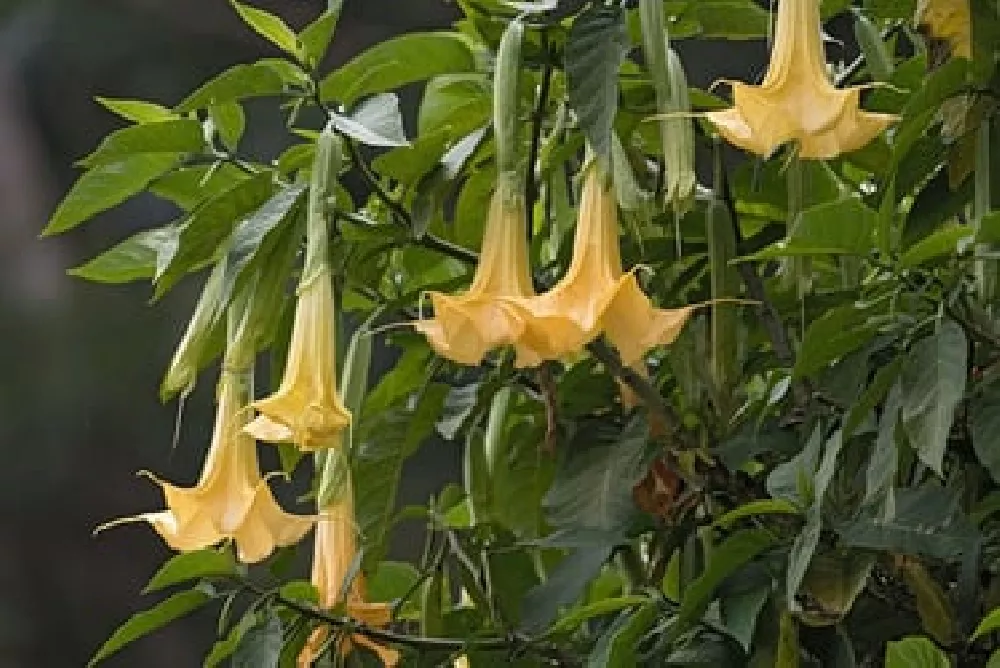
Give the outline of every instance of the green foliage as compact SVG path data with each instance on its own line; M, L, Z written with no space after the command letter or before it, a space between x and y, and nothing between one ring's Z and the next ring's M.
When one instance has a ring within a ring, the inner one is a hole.
M1000 240L1000 80L996 57L1000 20L993 3L972 2L972 60L949 56L941 43L911 27L916 0L823 1L824 20L843 15L863 51L855 65L831 67L838 85L864 85L863 108L899 115L891 129L860 150L823 161L800 161L792 145L766 159L723 152L703 111L727 107L726 96L690 87L695 116L672 119L697 124L701 180L687 213L661 212L663 151L654 122L657 85L641 59L639 12L628 3L458 1L461 18L452 29L394 35L329 71L322 66L342 11L338 0L298 32L280 16L234 0L234 12L266 43L270 57L236 65L204 82L172 108L141 100L97 98L124 123L77 163L83 172L52 214L43 235L68 232L115 206L147 192L175 209L69 273L99 283L149 281L159 298L189 274L209 271L181 362L164 383L164 399L186 389L219 354L227 317L246 294L255 296L246 320L254 348L280 369L288 342L306 219L326 221L336 294L342 394L354 420L337 456L350 467L361 550L346 579L365 583L368 600L390 603L395 622L377 641L402 652L402 665L447 665L463 653L472 665L972 666L997 664L1000 521L998 255ZM517 170L531 216L530 259L537 291L549 289L568 267L587 147L615 176L624 219L621 254L655 304L668 308L716 300L694 314L675 343L652 351L641 368L624 370L606 341L593 342L575 358L517 370L507 350L492 351L478 368L441 360L410 324L428 314L428 292L460 293L473 275L499 167ZM354 647L347 664L376 661L356 638L377 633L348 619L354 600L322 612L292 547L259 567L238 566L228 545L174 556L151 578L147 592L189 586L129 620L96 652L92 665L186 613L219 601L218 637L204 665L292 666L314 628L335 627L328 648ZM666 1L662 6L670 42L712 40L716 48L769 35L771 15L755 0ZM422 504L400 509L397 499L409 457L431 447L463 461L463 475ZM292 140L277 157L252 155L243 136L254 119L243 103L283 110ZM309 184L317 136L327 126L345 150L321 189ZM413 564L390 559L395 529L407 521L424 529L425 549ZM295 449L282 447L282 464L291 476L311 475ZM324 501L339 487L333 473L307 487ZM420 102L412 119L399 106L409 92Z

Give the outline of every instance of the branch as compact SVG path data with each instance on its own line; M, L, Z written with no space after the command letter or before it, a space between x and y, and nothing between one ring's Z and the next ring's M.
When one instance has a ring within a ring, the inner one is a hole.
M387 206L395 219L412 231L414 227L413 218L400 203L386 192L379 180L364 160L355 142L348 138L343 138L351 162L357 168L365 182L379 199ZM477 254L463 247L429 233L420 236L412 235L412 243L437 252L469 264L476 264L479 258Z
M462 651L471 649L483 651L520 650L558 661L559 665L578 666L579 660L567 656L563 649L554 644L522 634L513 632L506 636L459 639L436 637L418 636L370 626L349 616L335 615L287 597L255 583L246 578L233 578L239 585L261 597L268 597L303 616L346 630L353 634L360 634L372 640L426 650L447 651Z

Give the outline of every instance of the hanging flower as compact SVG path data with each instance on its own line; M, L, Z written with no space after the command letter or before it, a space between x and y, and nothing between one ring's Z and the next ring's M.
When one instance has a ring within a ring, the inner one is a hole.
M337 389L336 370L334 301L330 270L325 266L300 286L293 327L284 375L276 393L251 404L260 414L245 428L249 434L262 441L296 444L305 451L323 448L339 443L338 435L351 423L351 415L343 405Z
M510 300L525 312L525 330L514 344L517 355L517 367L535 366L546 360L559 359L579 352L587 343L603 333L618 350L623 363L630 366L637 363L650 348L673 342L693 310L693 305L677 309L656 309L640 288L633 272L623 272L619 246L619 229L615 197L598 170L592 168L585 177L571 262L566 274L551 290L539 296Z
M319 606L324 609L331 609L343 603L347 615L369 626L386 626L391 620L390 604L366 602L363 574L358 573L345 589L345 578L349 577L357 552L355 521L353 509L353 493L348 480L337 499L322 512L317 526L311 579L319 593ZM399 660L399 653L360 634L353 634L350 639L345 639L338 645L338 651L345 655L350 651L352 641L376 653L387 668L395 666ZM321 626L313 631L297 658L300 668L309 668L319 656L330 633L329 627Z
M435 314L433 318L419 320L413 324L427 339L432 348L441 356L461 364L477 365L489 350L517 342L524 330L523 314L503 298L512 297L527 297L534 294L529 266L525 224L524 201L517 188L517 180L510 174L503 174L493 194L485 227L480 259L470 288L462 295L448 295L436 292L429 293Z
M284 374L278 390L270 396L252 403L260 415L246 427L247 432L262 441L296 444L302 450L315 450L339 445L341 432L350 425L351 417L338 394L336 378L335 313L332 274L328 257L329 247L328 214L342 160L340 141L333 126L328 123L317 139L311 177L307 212L305 261L297 291L298 298Z
M730 143L761 156L769 156L779 145L795 140L800 158L826 159L861 148L897 119L893 115L867 112L860 109L860 87L837 89L829 82L822 42L819 0L779 0L774 44L768 71L761 85L755 86L732 81L734 107L707 113L707 117Z
M268 557L276 547L297 543L313 524L314 518L291 515L279 507L259 470L255 441L243 432L247 412L245 403L248 381L246 374L224 371L220 381L214 434L199 482L192 488L181 488L152 477L162 489L168 509L110 522L106 527L120 523L141 520L147 520L173 550L191 551L213 546L225 540L234 540L238 557L242 562L255 563Z

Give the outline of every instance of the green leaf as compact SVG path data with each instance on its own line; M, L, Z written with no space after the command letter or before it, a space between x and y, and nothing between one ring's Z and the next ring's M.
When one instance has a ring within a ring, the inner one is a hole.
M968 413L971 424L972 443L979 461L995 481L1000 481L1000 384L994 383L987 387L986 391L980 396L973 398L970 404Z
M114 163L104 164L86 172L79 178L58 206L42 234L48 236L66 232L99 213L118 205L146 188L152 180L171 169L180 156L176 154L160 154L135 155Z
M404 463L433 432L435 423L443 408L448 387L436 384L424 385L426 381L428 354L425 349L412 348L369 394L362 410L352 457L352 469L356 487L356 514L364 540L366 568L381 559L394 515L396 494Z
M233 100L209 106L208 112L216 132L226 148L231 152L235 152L245 129L245 117L242 106Z
M450 32L407 33L379 43L365 51L326 77L320 84L320 96L324 102L336 100L348 105L365 96L386 91L443 74L476 71L475 58L469 44L463 36Z
M878 432L866 473L866 488L864 502L872 503L891 493L898 466L898 453L896 445L897 424L900 418L902 387L896 382L890 391L878 427Z
M923 79L910 97L903 110L902 119L896 128L893 137L891 170L899 166L903 159L926 132L931 123L938 119L941 102L961 92L968 84L968 63L963 59L951 59Z
M813 498L812 489L802 490L802 480L812 481L817 469L823 442L821 429L816 428L803 448L791 459L775 467L768 475L766 482L766 488L769 495L774 498L786 500L793 503L798 503L805 507L809 506ZM803 495L804 490L809 493Z
M255 97L282 95L292 85L305 83L308 79L307 75L290 63L279 59L263 59L251 64L240 64L232 67L206 82L175 107L175 112L184 113L224 103Z
M875 330L868 323L869 312L853 304L827 310L818 318L811 322L804 335L792 376L798 378L812 376L837 360L867 343Z
M298 38L282 19L266 11L243 4L235 0L231 0L231 4L243 20L260 35L290 55L297 56L300 52Z
M828 439L820 462L812 481L812 501L806 516L806 523L793 542L788 558L788 566L786 576L786 600L794 600L808 570L819 542L823 522L822 509L825 495L836 470L837 459L843 446L842 432L838 431Z
M409 145L403 126L397 96L393 93L384 93L373 96L361 103L351 116L347 116L331 113L330 118L333 125L342 133L367 145L379 147L397 147Z
M840 200L816 205L803 211L789 238L778 242L750 256L754 259L831 254L867 255L873 246L874 231L877 223L877 214L855 197L848 197Z
M932 260L944 257L954 257L967 240L971 240L975 233L973 229L967 226L954 225L938 229L908 248L906 252L900 257L900 266L904 268L913 268Z
M489 121L492 113L491 91L486 77L477 73L439 76L429 81L425 89L418 116L418 130L420 135L425 135L450 125L452 137L465 135L477 127Z
M521 617L522 626L529 631L539 631L549 625L563 607L571 605L580 598L589 583L600 571L612 552L612 544L596 541L573 550L549 572L547 580L529 591L524 598Z
M992 211L981 218L978 223L978 229L976 235L976 243L1000 244L1000 211Z
M125 127L118 130L105 137L95 151L79 161L80 165L91 169L127 159L137 154L167 154L173 158L175 154L198 153L204 149L204 140L200 123L196 120L184 119L173 119Z
M250 214L267 203L274 189L272 173L262 172L246 180L239 182L194 210L181 226L176 250L160 260L162 268L156 275L156 297L162 296L184 275L203 266L213 259L222 244L230 235L242 216Z
M136 100L96 97L95 100L110 111L127 120L137 123L157 122L178 118L169 108L153 102Z
M743 0L703 0L690 5L701 28L698 36L708 39L731 39L735 40L758 39L768 36L770 14L754 3Z
M400 598L409 592L420 577L419 573L415 567L409 563L392 561L381 561L370 577L366 578L367 597L372 602L391 602Z
M904 369L902 380L904 391L902 413L904 428L920 460L937 473L942 476L943 459L957 406L964 396L966 381L968 345L963 330L955 321L944 320L936 332L915 343L910 352L910 364Z
M322 14L299 33L299 39L302 48L301 53L307 65L315 68L323 58L330 44L342 10L343 0L334 0L328 3L328 7Z
M189 212L199 205L239 182L249 178L246 173L234 166L227 163L214 162L210 165L201 165L177 168L155 179L148 187L149 192L174 204L185 212Z
M974 640L1000 629L1000 608L995 608L983 618L977 626L973 634L971 639Z
M902 371L905 363L905 357L896 357L891 362L880 367L861 395L845 417L843 430L845 438L850 438L886 396Z
M581 624L592 618L605 615L649 602L649 596L632 594L624 596L602 599L572 610L560 618L545 632L545 636L551 636L570 633L577 629Z
M890 519L884 518L878 508L864 507L855 519L840 524L837 529L845 545L908 554L919 554L942 559L953 559L976 552L980 537L978 532L960 513L959 500L954 492L930 483L917 488L900 488L895 491L895 513Z
M639 665L636 649L639 640L649 629L656 619L658 612L655 602L648 602L633 612L623 612L601 636L586 661L585 668L630 668Z
M114 632L89 662L87 667L94 666L132 642L201 607L212 599L211 595L199 590L189 590L172 595L149 610L134 615Z
M232 655L243 641L247 633L259 622L256 612L251 610L242 617L239 622L230 629L225 638L215 642L203 663L203 668L214 668Z
M247 632L233 654L231 664L232 668L278 668L278 663L283 643L283 629L281 621L274 613L269 611L265 620L261 622Z
M614 441L612 435L600 432L597 426L593 429L584 429L566 450L552 485L544 499L547 520L555 527L577 530L585 529L622 535L637 511L632 496L632 487L645 476L658 451L650 445L646 425L641 419L634 419Z
M878 19L912 20L916 10L918 0L864 0L864 6L867 12Z
M721 610L724 626L733 638L739 642L744 651L749 653L753 640L758 618L771 593L768 587L759 587L724 598L721 602Z
M194 579L213 577L234 576L238 574L238 567L231 553L227 550L204 549L192 552L183 553L176 555L166 562L153 576L144 589L142 593L149 593L161 590L167 587Z
M306 184L294 184L285 187L278 191L252 214L238 222L233 234L225 260L225 270L222 291L221 304L228 304L236 285L243 277L263 250L267 250L270 245L266 241L297 212L305 197Z
M711 551L708 564L700 576L689 585L684 592L674 625L669 630L669 636L675 639L689 629L699 620L711 601L718 586L727 578L774 544L775 539L769 531L761 529L752 529L735 532Z
M605 166L611 167L612 126L618 107L618 72L627 49L628 39L622 11L619 7L594 6L577 15L571 27L566 47L566 70L569 104L578 116L579 124L591 147Z
M100 283L117 284L142 279L150 279L155 275L157 255L162 251L164 244L169 243L175 238L175 232L170 228L158 228L141 232L123 241L82 265L68 270L69 275Z
M947 656L929 639L925 637L908 637L898 641L892 641L887 644L885 656L885 668L951 668L951 663Z

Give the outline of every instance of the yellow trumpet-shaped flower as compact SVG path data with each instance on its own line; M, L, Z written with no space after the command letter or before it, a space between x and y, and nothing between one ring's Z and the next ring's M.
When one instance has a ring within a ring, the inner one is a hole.
M860 87L837 89L828 78L822 42L819 0L779 0L774 44L767 73L761 85L755 86L732 81L734 107L725 110L709 112L706 116L730 143L759 155L768 156L780 145L790 141L798 142L798 156L803 158L824 159L861 148L897 119L894 115L866 112L860 108Z
M619 244L619 228L615 196L597 169L592 168L585 177L577 223L572 260L564 277L549 291L539 296L511 300L527 313L525 331L515 343L518 366L534 366L545 360L556 359L579 352L585 344L603 332L620 353L623 364L632 366L653 346L672 343L693 311L693 305L677 309L656 309L640 288L633 272L623 272Z
M326 266L309 278L300 286L292 332L283 378L276 393L251 404L260 414L245 428L248 433L260 440L272 442L292 442L307 450L327 447L339 443L338 435L351 423L351 415L344 406L337 390L336 370L334 302L330 270Z
M247 412L245 402L247 381L243 373L223 372L220 382L214 435L199 481L193 488L183 488L152 478L162 487L167 509L117 521L109 524L140 520L148 521L171 548L180 551L191 551L205 548L229 539L235 541L239 560L252 564L264 559L277 547L296 543L312 526L314 518L288 514L279 507L259 470L255 441L243 432Z
M352 492L349 484L338 498L322 512L317 526L311 579L319 593L319 604L321 608L328 609L344 604L346 614L369 626L384 626L391 621L391 608L388 603L366 603L363 577L359 572L344 592L345 579L350 574L353 562L357 555L356 532L353 508ZM350 651L352 641L376 653L387 668L395 666L399 660L399 653L358 633L340 643L337 650L344 654ZM302 668L309 668L318 657L330 632L329 627L321 626L312 633L298 656L298 665Z
M468 291L460 295L448 295L436 292L430 293L435 317L414 322L415 328L424 335L433 349L441 356L462 364L478 364L489 350L516 342L524 330L523 314L503 298L512 297L527 297L534 294L529 265L525 226L524 201L516 187L516 180L510 175L502 175L492 198L485 227L479 263Z

